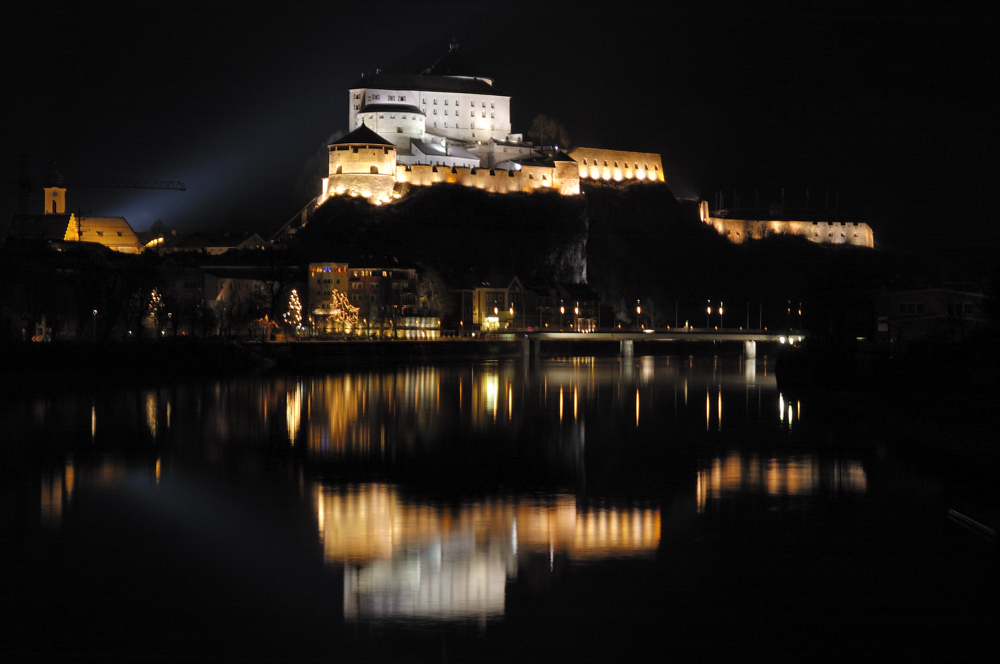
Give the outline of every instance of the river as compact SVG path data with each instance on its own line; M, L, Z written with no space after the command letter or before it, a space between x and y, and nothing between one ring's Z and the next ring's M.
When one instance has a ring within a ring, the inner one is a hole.
M995 516L991 478L908 454L881 417L857 416L828 393L784 394L774 379L774 358L668 357L519 359L412 366L308 375L267 375L209 380L115 382L8 397L0 406L3 437L4 588L3 649L13 660L230 661L633 661L959 659L996 647L998 577L995 543L981 531L959 524L951 511Z

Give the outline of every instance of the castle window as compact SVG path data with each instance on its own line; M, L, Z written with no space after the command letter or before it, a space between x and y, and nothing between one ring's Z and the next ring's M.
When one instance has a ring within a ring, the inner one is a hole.
M470 106L473 107L475 106L475 104L474 100L470 100Z
M485 101L483 101L482 104L482 108L485 108L486 106Z
M494 102L491 102L490 107L492 108L496 107L495 106Z
M342 165L338 165L336 169L336 174L342 174L343 172L343 167Z
M448 124L446 120L444 123L444 128L448 128Z
M122 232L117 232L117 236L121 237L122 236Z
M490 115L491 118L495 118L495 115L492 111Z
M384 119L384 115L381 114L377 117L380 119Z
M390 119L395 119L395 115L394 114L390 114Z
M614 167L617 168L618 168L619 165L617 161L614 161Z
M459 105L459 100L457 99L454 100L454 105L457 106Z
M359 110L359 105L355 104L354 106L354 110L357 111Z
M482 117L485 118L486 116L486 114L484 110L482 113Z
M603 163L604 167L607 167L608 165L607 159L606 161L605 159Z
M446 98L444 101L444 105L448 105L448 101Z
M370 169L370 173L373 174L378 174L379 170L377 165L371 165Z
M475 113L474 111L470 111L470 117L474 117Z
M97 235L103 237L104 234L103 231L97 231Z
M433 104L436 105L437 105L437 98L434 98L433 100Z
M390 101L395 101L395 95L388 95L387 98Z
M406 101L406 96L400 96L399 99L399 101Z
M437 109L434 109L434 115L436 116L438 113Z

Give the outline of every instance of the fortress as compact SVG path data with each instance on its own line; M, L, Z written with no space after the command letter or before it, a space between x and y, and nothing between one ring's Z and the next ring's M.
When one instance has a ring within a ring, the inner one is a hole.
M659 154L578 148L568 153L523 141L523 134L511 133L510 98L495 89L493 80L474 73L453 42L447 54L419 75L390 75L379 70L373 75L365 75L349 90L349 120L352 131L329 146L329 177L323 178L317 206L332 196L361 196L381 205L398 196L398 185L425 186L442 183L474 187L495 193L528 192L549 188L563 195L580 194L580 179L665 181Z
M329 174L322 179L320 194L278 232L279 236L308 221L312 211L334 196L360 196L380 206L401 196L406 186L459 185L501 194L551 189L565 196L580 195L582 181L665 181L660 154L582 147L563 152L556 146L537 146L524 140L521 133L511 133L510 98L494 87L494 80L481 75L465 60L454 41L445 55L418 75L389 74L380 70L363 76L349 91L350 133L329 145ZM736 244L777 234L800 235L815 243L875 247L872 229L865 223L735 219L711 216L706 200L699 204L700 219Z

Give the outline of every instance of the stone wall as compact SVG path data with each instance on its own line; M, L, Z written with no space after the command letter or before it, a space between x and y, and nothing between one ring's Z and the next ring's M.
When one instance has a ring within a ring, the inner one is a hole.
M521 170L500 170L481 168L476 169L460 167L453 168L416 164L409 166L399 165L396 169L396 182L417 186L428 186L440 183L456 184L480 189L494 193L529 192L537 190L554 188L565 196L579 194L579 179L574 177L575 173L572 162L565 162L570 168L565 167L523 166Z
M733 243L740 244L750 239L760 239L772 235L795 235L802 236L813 242L824 244L842 244L870 248L874 247L873 231L868 224L847 222L825 222L727 219L708 216L702 219Z
M569 152L569 156L577 162L580 178L621 181L626 180L645 180L665 182L660 155L653 153L647 153L580 147Z

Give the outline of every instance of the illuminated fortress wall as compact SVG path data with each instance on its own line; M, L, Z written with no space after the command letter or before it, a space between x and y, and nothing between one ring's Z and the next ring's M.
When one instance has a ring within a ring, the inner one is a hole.
M330 147L329 166L329 177L324 180L322 196L324 200L330 195L358 195L374 199L388 199L391 195L395 184L396 158L396 148L390 145L335 145Z
M660 155L653 153L634 152L581 147L573 150L568 155L577 162L580 178L599 180L644 180L665 182Z
M772 235L796 235L804 237L813 242L824 244L844 244L874 249L874 236L871 227L864 223L842 222L826 222L728 219L709 216L708 201L702 201L699 208L701 221L715 228L717 232L736 244L740 244L750 239L760 239Z
M575 174L572 162L557 162L555 167L524 165L521 170L505 170L457 167L453 168L416 164L410 166L400 165L396 166L396 181L402 183L407 183L414 186L428 186L440 183L456 184L480 189L494 193L530 192L542 189L554 189L565 195L579 194L579 178ZM571 168L562 165L567 163Z

